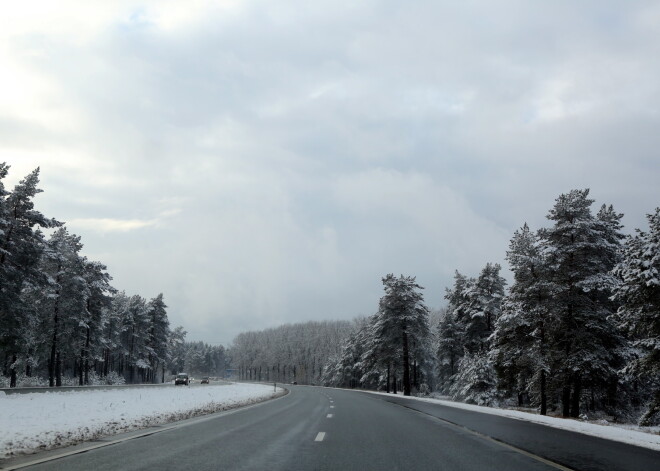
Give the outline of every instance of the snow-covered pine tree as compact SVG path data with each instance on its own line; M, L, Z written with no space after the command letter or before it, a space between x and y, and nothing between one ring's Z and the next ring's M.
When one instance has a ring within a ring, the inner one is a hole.
M552 342L552 360L561 390L563 416L580 416L580 405L584 388L589 387L592 391L601 389L616 376L616 366L621 340L608 317L610 305L603 301L613 287L610 274L619 246L616 241L620 238L618 221L622 217L611 211L604 211L602 218L593 217L590 208L594 200L588 198L589 189L572 191L559 196L547 217L554 222L553 226L539 231L544 259L547 264L549 300L557 316L557 322L554 326Z
M450 393L453 399L473 404L488 406L494 405L497 399L497 384L496 373L486 351L477 351L474 353L467 352L460 361L458 370L450 389Z
M477 281L473 278L469 278L457 271L455 271L454 280L454 284L452 288L446 288L446 292L444 297L448 302L447 311L452 314L456 323L463 329L468 322L469 317L468 313L470 302L467 294L471 289L472 285ZM463 348L463 339L461 339L462 345Z
M501 388L509 394L515 393L518 397L518 404L522 405L525 395L530 394L533 403L539 405L541 416L547 413L547 383L550 372L548 357L548 326L553 324L553 311L548 308L548 292L546 280L545 265L539 245L538 237L525 224L521 229L516 231L510 243L506 257L514 277L514 282L511 286L502 306L502 315L498 318L493 336L493 347L491 354L500 378Z
M359 383L364 387L368 387L376 389L384 389L390 393L390 386L396 395L396 385L395 378L399 377L401 362L401 356L396 343L388 342L383 342L381 337L378 335L377 326L381 325L381 319L382 313L379 312L368 318L368 323L365 329L359 332L360 336L359 343L362 353L358 361L355 365L361 373Z
M34 199L40 193L38 168L23 179L11 191L7 191L3 183L9 168L5 163L0 163L0 362L3 366L2 374L10 377L10 386L17 386L17 368L24 368L24 377L48 375L51 385L61 385L64 375L78 377L79 383L88 383L91 370L97 375L108 376L114 371L125 369L125 355L122 351L120 313L109 306L109 297L113 293L108 283L110 279L103 264L89 261L79 253L82 245L78 236L71 235L64 229L57 230L47 239L40 229L59 228L62 224L53 219L48 219L35 208ZM114 308L122 303L113 303Z
M456 270L454 276L454 283L452 288L447 288L444 298L448 301L446 318L447 324L440 322L437 334L438 349L443 348L442 352L438 351L437 361L440 366L449 364L451 376L438 378L440 390L448 392L453 384L460 360L465 353L465 336L466 326L469 321L469 310L470 300L467 294L476 280L465 276Z
M163 295L161 292L157 297L150 300L148 304L149 316L149 334L147 340L147 344L150 369L148 381L155 382L159 367L161 368L161 381L164 382L165 363L167 359L167 351L169 332L169 322L166 311L167 307L164 302Z
M102 368L99 375L108 381L110 376L115 373L118 378L122 373L123 364L122 360L125 353L122 350L122 319L124 310L122 306L127 303L127 297L123 291L114 293L110 303L110 307L103 310L103 326L102 343L103 347L102 358Z
M17 365L24 346L20 333L21 325L25 326L31 323L24 317L34 314L35 310L24 304L21 294L24 287L36 287L44 284L45 280L39 269L39 262L45 243L44 237L39 228L49 228L59 226L59 222L47 218L34 208L34 197L42 191L38 188L39 178L39 168L35 170L18 183L11 192L7 192L2 184L2 180L7 176L9 167L4 162L0 166L0 348L8 357L10 383L11 387L16 387Z
M354 388L362 385L361 380L369 370L369 366L364 361L366 345L371 343L371 318L362 317L354 319L351 330L341 344L340 351L330 356L326 366L323 370L322 380L325 385L332 386L347 387Z
M441 393L449 394L449 389L452 382L452 377L458 372L458 364L464 353L462 338L462 331L459 327L455 319L452 311L447 310L444 316L439 320L436 331L437 388Z
M614 299L621 304L616 314L612 316L622 331L626 333L633 341L634 353L633 359L626 367L626 372L631 374L649 388L652 392L646 413L640 418L640 425L651 425L660 421L660 208L656 208L655 212L647 216L649 223L648 233L637 229L635 235L627 237L622 253L622 260L614 267L613 274L621 281L614 291Z
M501 268L499 264L487 263L476 280L465 287L464 295L467 299L466 315L464 317L464 347L469 353L488 352L490 345L489 339L494 329L495 323L500 314L502 301L504 294L505 280L499 274Z
M456 272L454 289L447 291L446 297L450 302L449 312L455 317L456 329L460 337L460 342L454 341L455 346L461 345L465 356L459 360L456 374L451 379L451 384L448 388L453 397L459 400L473 400L484 403L492 400L496 393L495 373L488 353L490 349L490 339L501 310L501 305L504 295L505 280L499 275L501 267L497 264L488 263L482 270L478 278L466 278ZM446 334L441 332L439 341L443 341ZM476 394L480 397L479 401L475 400ZM493 390L485 390L488 386Z
M400 363L403 371L403 387L404 395L411 395L414 378L411 377L411 362L416 361L415 352L423 349L429 352L430 332L428 323L429 311L425 304L421 293L422 287L415 282L415 277L406 277L402 275L397 279L393 274L388 274L383 280L385 294L379 301L379 312L373 330L376 341L384 345L390 346L400 352Z
M422 342L418 342L418 338L413 338L411 347L412 369L412 377L413 385L417 392L424 395L428 395L435 386L435 374L437 361L433 346L434 337L431 331L430 323L427 321L428 328L428 333Z
M185 371L185 337L187 333L182 326L178 326L170 331L168 338L168 350L169 354L168 363L168 368L173 375Z
M123 346L126 353L125 357L126 367L128 371L127 379L129 383L133 383L139 380L144 381L144 375L149 367L148 358L149 351L147 347L148 335L148 331L150 322L149 315L149 310L146 299L139 295L134 295L129 297L123 313L122 324L122 329L123 333L122 338Z
M117 291L109 284L112 278L107 272L107 267L102 263L88 260L83 258L83 278L87 286L88 294L86 301L86 314L79 324L84 341L84 345L81 350L79 364L79 385L89 384L90 361L103 361L104 334L105 326L108 321L107 313L112 304L112 295Z
M87 286L83 277L83 260L79 253L82 247L79 237L69 233L65 227L61 227L53 233L47 242L42 259L41 269L48 277L48 285L43 290L45 314L50 320L51 329L50 334L48 368L49 383L50 387L62 385L62 367L66 359L75 357L80 346L78 340L74 335L77 331L81 320L86 316L86 303L89 293ZM68 339L68 342L62 342L61 339Z

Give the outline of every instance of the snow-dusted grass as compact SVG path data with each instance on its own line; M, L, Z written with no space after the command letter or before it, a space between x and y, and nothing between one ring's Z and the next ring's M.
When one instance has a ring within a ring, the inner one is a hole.
M98 376L94 371L90 371L87 384L94 386L109 385L120 385L125 384L125 379L120 375L115 372L111 372L106 376ZM49 381L47 377L33 376L27 376L23 374L18 374L17 379L17 385L19 388L26 387L49 387ZM62 376L62 386L79 386L79 381L78 377ZM10 377L0 375L0 388L10 388Z
M552 427L625 443L660 451L660 427L648 427L644 428L617 424L597 424L579 420L545 416L516 410L504 409L473 405L445 400L412 396L407 398L414 400L439 404L446 406L499 416L541 424ZM392 396L392 394L378 392L364 391L374 394Z
M246 405L268 399L283 391L280 387L276 394L272 385L248 384L212 385L202 387L138 388L110 390L90 390L0 395L0 458L74 444L104 436Z

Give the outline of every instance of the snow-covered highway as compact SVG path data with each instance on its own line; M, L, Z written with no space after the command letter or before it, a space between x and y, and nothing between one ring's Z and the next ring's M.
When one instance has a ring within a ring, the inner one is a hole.
M483 470L531 471L538 470L652 470L660 460L660 452L644 448L500 416L396 397L369 394L351 391L291 385L290 395L249 408L236 410L120 442L105 439L91 445L97 448L63 457L30 467L34 470L145 470L149 469L244 470ZM0 466L12 470L20 462L10 461Z

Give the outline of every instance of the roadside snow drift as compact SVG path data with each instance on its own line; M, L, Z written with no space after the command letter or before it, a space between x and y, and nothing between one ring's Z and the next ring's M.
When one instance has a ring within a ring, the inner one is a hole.
M254 384L233 384L229 385L212 385L201 387L170 387L156 388L152 387L109 390L91 390L0 395L0 458L39 451L78 443L83 441L123 432L259 402L280 394L283 390L274 391L273 386Z

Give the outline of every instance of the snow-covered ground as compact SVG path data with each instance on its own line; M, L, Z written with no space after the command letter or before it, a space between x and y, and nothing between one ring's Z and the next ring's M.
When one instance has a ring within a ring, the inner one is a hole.
M74 444L99 437L178 420L262 401L282 392L280 388L275 393L273 386L250 384L211 385L202 387L138 388L110 390L90 390L3 395L0 391L0 458Z
M599 424L577 420L539 415L521 411L480 406L438 399L419 397L409 397L415 400L440 404L451 407L463 409L537 423L560 429L568 430L580 433L639 446L660 451L660 427L643 428L616 424ZM393 396L390 394L379 392L370 392L374 394Z

